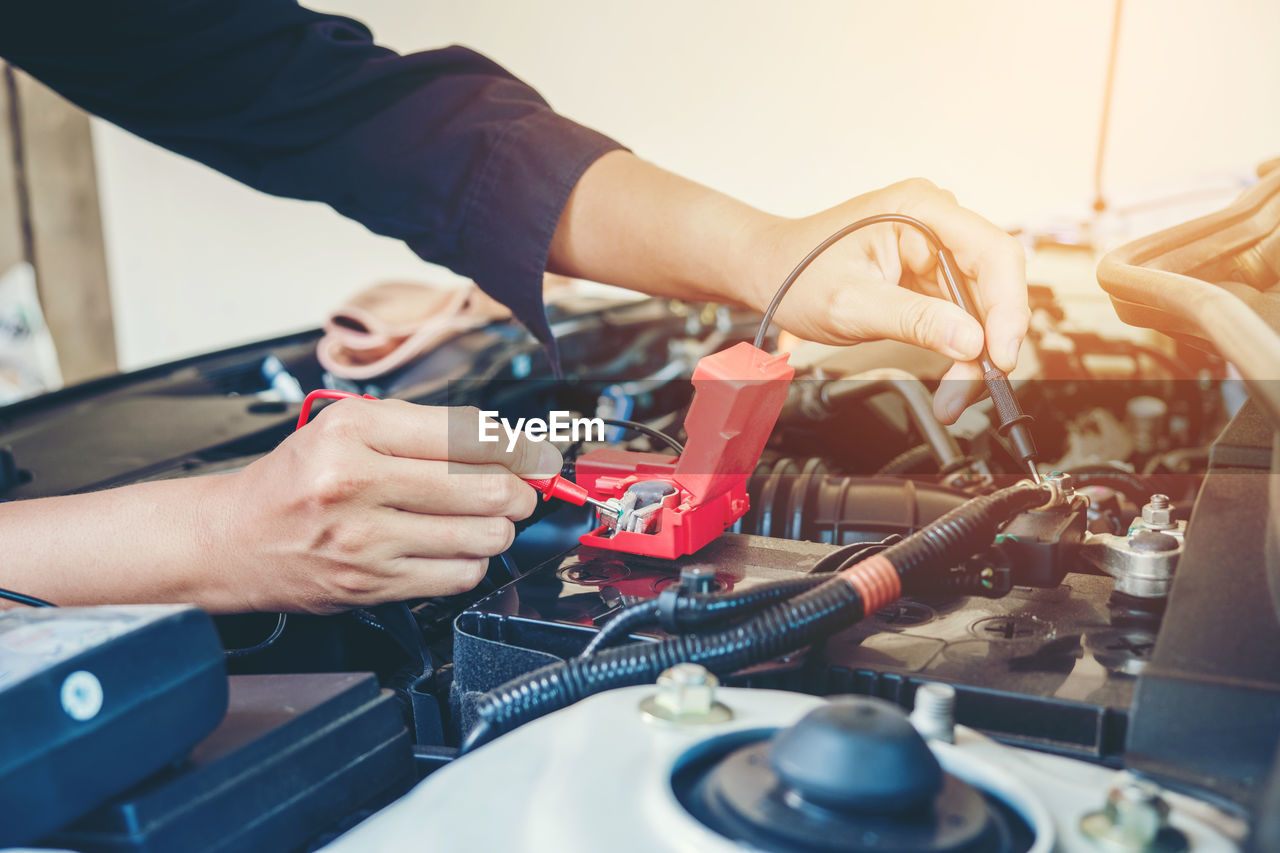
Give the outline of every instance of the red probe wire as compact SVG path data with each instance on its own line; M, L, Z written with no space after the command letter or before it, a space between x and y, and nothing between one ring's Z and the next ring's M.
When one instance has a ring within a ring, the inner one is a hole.
M574 505L581 506L588 502L607 509L606 505L590 497L585 488L556 474L553 478L522 478L543 496L543 500L558 498ZM307 394L303 401L295 430L300 429L308 423L314 403L323 399L334 400L352 398L379 399L373 396L331 389L318 389Z

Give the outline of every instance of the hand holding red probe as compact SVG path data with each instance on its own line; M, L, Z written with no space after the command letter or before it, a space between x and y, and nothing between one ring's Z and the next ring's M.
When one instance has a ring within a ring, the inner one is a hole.
M515 535L514 522L529 516L536 507L537 496L522 478L557 477L563 461L553 445L521 437L512 444L479 441L477 409L423 406L397 400L372 400L327 391L311 396L339 398L271 453L226 479L213 479L219 509L210 519L209 540L220 543L217 572L231 580L238 600L217 609L330 612L382 602L459 593L474 587L484 576L489 558L507 550Z

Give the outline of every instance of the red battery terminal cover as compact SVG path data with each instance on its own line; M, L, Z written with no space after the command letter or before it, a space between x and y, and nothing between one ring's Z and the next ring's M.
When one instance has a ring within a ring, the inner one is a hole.
M749 509L747 484L781 411L794 372L785 354L775 356L744 342L701 359L691 376L695 394L685 421L686 451L678 458L661 454L605 449L585 453L576 463L576 481L598 500L623 499L628 489L645 480L662 480L676 488L661 500L661 506L648 518L648 532L622 530L604 523L579 539L582 545L666 559L693 553L719 536Z

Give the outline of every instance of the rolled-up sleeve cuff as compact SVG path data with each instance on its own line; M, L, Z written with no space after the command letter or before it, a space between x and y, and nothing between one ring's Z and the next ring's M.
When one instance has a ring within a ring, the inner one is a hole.
M473 278L485 292L506 304L538 339L547 345L554 366L559 364L543 305L542 282L555 229L573 188L587 168L604 154L625 148L606 136L547 110L532 113L506 126L468 192L459 246L466 268L459 271Z

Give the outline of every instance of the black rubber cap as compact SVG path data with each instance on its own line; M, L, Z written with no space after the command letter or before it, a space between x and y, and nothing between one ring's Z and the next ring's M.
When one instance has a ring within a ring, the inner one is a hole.
M862 697L837 698L804 717L794 726L778 734L770 748L770 761L781 782L807 801L833 809L883 813L903 811L919 807L935 796L943 786L943 772L932 752L899 707L884 700Z

